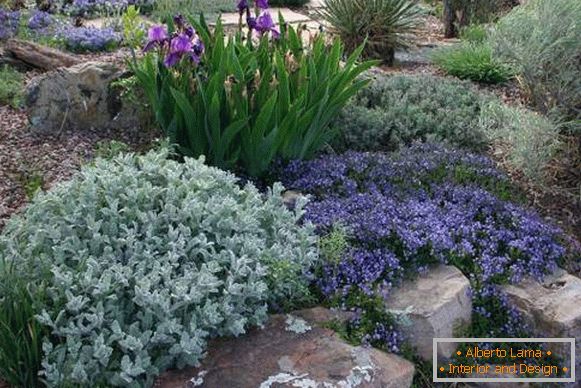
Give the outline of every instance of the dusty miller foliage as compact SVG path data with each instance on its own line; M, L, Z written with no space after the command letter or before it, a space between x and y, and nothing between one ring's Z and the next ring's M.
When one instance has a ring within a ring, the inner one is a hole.
M297 226L303 203L293 213L284 208L280 194L283 186L275 185L271 192L263 196L251 184L241 189L232 174L204 165L202 160L187 159L183 164L167 159L167 150L142 156L122 155L110 161L99 160L73 180L37 196L21 217L12 220L0 238L0 252L6 269L47 291L38 320L51 328L51 337L44 340L43 374L49 386L58 387L77 385L134 387L151 385L154 377L167 368L194 365L203 357L207 341L210 337L242 334L248 326L261 324L266 318L267 304L302 300L307 290L307 270L317 259L316 240L311 225ZM286 268L286 282L269 280L270 269L277 266Z

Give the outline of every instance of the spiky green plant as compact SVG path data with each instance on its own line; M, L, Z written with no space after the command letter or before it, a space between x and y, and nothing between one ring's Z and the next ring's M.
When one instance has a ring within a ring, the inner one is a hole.
M345 45L347 50L353 51L366 41L365 56L383 60L388 66L394 63L395 50L399 48L408 48L411 44L411 36L418 29L421 11L415 2L408 0L327 0L324 7L318 11L319 16L330 25L331 32L340 36Z
M0 377L14 387L26 387L30 388L42 386L38 376L42 357L42 341L48 331L36 320L35 315L38 311L36 305L42 298L38 292L33 294L26 284L3 274L0 289ZM1 269L4 263L0 263ZM11 273L7 269L6 274Z

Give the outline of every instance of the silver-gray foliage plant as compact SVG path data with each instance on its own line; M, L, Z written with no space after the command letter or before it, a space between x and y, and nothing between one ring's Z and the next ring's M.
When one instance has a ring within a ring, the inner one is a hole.
M267 303L303 299L308 280L307 269L317 260L316 239L312 225L297 226L304 203L299 203L294 213L284 208L280 194L282 187L277 185L265 196L250 184L241 189L232 174L204 165L203 160L187 159L182 164L168 159L167 151L155 151L142 156L122 155L110 161L98 160L94 166L85 168L78 177L37 196L21 217L12 220L0 238L0 255L13 273L46 290L45 308L37 318L51 328L52 336L44 342L43 374L49 386L120 386L129 387L151 385L154 377L167 368L197 364L203 356L207 341L210 337L242 334L250 325L259 325L266 319ZM295 282L280 284L268 280L269 266L278 263L294 272Z

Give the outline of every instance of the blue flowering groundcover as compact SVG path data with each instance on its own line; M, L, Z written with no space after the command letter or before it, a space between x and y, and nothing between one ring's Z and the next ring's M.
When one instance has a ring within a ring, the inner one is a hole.
M473 334L518 336L526 334L515 310L509 306L498 285L518 281L528 274L538 278L555 269L565 253L560 230L544 222L536 213L510 201L516 195L507 177L498 171L490 159L437 144L418 143L396 154L348 152L342 155L327 155L312 161L295 161L282 168L280 176L286 187L311 195L305 218L315 224L321 236L325 236L338 227L345 231L348 244L341 261L324 263L320 270L318 285L325 299L339 306L357 310L356 326L365 324L367 333L361 338L390 351L399 351L402 340L393 325L372 318L379 313L378 300L404 279L412 277L436 263L453 264L462 270L471 280L474 309Z

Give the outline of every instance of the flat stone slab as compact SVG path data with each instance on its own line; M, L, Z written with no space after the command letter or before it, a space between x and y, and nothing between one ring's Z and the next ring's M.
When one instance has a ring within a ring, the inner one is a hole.
M430 269L427 273L412 281L405 282L402 286L393 291L386 302L386 307L394 312L403 312L410 324L401 326L402 331L411 344L415 347L418 355L426 360L431 360L433 356L433 337L454 337L455 330L460 326L469 324L471 320L472 304L469 292L470 285L468 280L456 267L440 265ZM438 357L449 358L456 347L453 343L442 343L438 348Z
M295 312L289 315L273 315L263 329L254 329L242 337L216 339L209 344L207 357L203 360L200 367L168 372L161 376L154 386L164 388L203 387L271 388L278 387L341 388L351 387L372 388L401 388L410 387L413 379L414 367L412 363L396 355L385 353L376 349L349 345L340 339L332 330L325 328L323 322L335 319L343 320L342 315L323 308L317 308Z
M509 299L521 314L526 322L537 335L541 335L545 337L576 338L576 355L581 354L581 279L562 270L558 270L553 275L547 276L542 283L530 278L525 279L517 285L508 285L503 287ZM577 356L576 379L581 381L581 358ZM566 355L569 351L569 345L563 345L562 350Z
M306 7L312 9L316 9L324 7L326 5L325 0L310 0L309 2L305 4Z
M287 8L278 8L270 8L269 11L273 18L276 24L278 22L278 18L279 12L281 12L286 22L294 24L296 23L308 22L312 20L307 16L303 14L293 11ZM239 21L239 12L233 13L226 13L221 15L221 19L224 26L238 25Z

